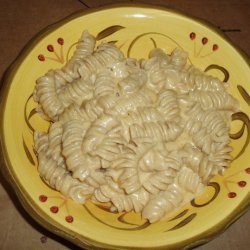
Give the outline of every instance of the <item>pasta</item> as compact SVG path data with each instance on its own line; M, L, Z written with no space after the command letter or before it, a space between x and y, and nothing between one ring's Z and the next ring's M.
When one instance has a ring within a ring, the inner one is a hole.
M168 56L163 50L158 48L151 51L148 59L137 60L124 57L123 53L112 43L102 43L96 47L96 39L85 30L70 61L61 69L51 70L38 79L33 95L38 104L37 110L42 117L52 123L47 133L36 131L34 135L35 146L38 156L38 171L42 179L53 188L77 202L82 204L89 200L96 203L101 202L109 203L111 211L123 212L136 211L152 223L171 213L201 193L211 178L215 175L223 173L232 161L229 134L231 115L239 109L238 101L227 92L227 85L216 78L208 75L187 63L188 54L177 48Z

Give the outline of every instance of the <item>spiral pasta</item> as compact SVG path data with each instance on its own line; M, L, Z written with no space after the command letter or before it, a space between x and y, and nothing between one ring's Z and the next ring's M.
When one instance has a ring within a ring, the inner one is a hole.
M109 203L111 212L136 211L152 223L171 213L200 193L214 175L224 172L232 160L229 134L231 115L239 109L238 101L226 91L226 84L214 77L207 75L199 69L187 63L188 54L177 47L170 55L158 48L150 52L149 58L140 60L125 58L122 52L112 43L102 43L96 47L96 39L85 30L77 45L76 50L69 62L61 69L51 70L38 79L34 92L34 100L38 102L37 111L51 123L48 133L35 131L34 140L39 162L38 171L40 175L50 186L79 203L83 203L87 200Z

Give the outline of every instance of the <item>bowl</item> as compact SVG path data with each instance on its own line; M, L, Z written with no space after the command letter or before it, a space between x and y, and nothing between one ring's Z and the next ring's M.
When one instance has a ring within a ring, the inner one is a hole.
M250 174L250 156L247 152L250 138L250 124L249 120L250 110L249 83L250 65L249 60L242 52L237 49L217 30L204 22L166 8L143 5L114 5L77 13L47 28L36 36L26 47L8 71L5 78L2 92L1 115L1 149L5 163L2 169L5 177L12 185L19 199L30 215L44 227L82 247L89 249L97 248L112 249L171 249L190 248L206 242L225 229L249 208ZM156 46L164 49L168 53L178 46L189 53L189 62L212 75L216 76L229 85L229 92L240 101L241 111L233 115L233 120L230 133L233 159L231 166L223 176L217 176L212 179L202 194L165 219L153 224L142 219L140 215L132 212L128 213L112 213L106 207L88 202L83 205L76 204L48 186L40 178L37 169L37 159L34 151L33 134L34 129L46 131L49 124L40 118L35 109L37 104L31 99L36 79L52 68L61 68L71 56L80 35L85 28L95 36L98 44L104 41L116 43L126 56L138 58L147 57L150 50Z

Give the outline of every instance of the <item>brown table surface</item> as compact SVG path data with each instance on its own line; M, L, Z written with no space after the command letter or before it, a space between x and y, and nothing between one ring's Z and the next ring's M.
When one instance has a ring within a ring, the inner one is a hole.
M112 3L118 3L114 0L84 0L80 1L74 0L42 0L38 1L26 0L0 0L0 77L25 45L35 34L48 25L57 21L79 10L95 7ZM0 249L55 249L78 249L77 247L58 237L45 230L31 219L21 206L11 189L1 175L0 180ZM250 57L250 0L171 0L142 0L140 1L130 1L135 3L151 3L164 5L184 12L190 15L198 17L208 21L218 27L240 48ZM223 250L240 249L250 249L250 213L248 212L232 225L223 233L210 242L196 249L202 250L219 249ZM119 1L120 3L129 1Z

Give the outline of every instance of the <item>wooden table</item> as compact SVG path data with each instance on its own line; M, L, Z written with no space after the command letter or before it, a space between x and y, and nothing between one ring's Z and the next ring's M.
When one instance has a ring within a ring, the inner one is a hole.
M117 2L114 0L86 0L81 1L73 0L42 0L38 1L26 0L0 0L0 77L25 45L35 34L48 25L57 21L76 11ZM50 233L34 222L21 206L8 185L1 175L0 180L0 249L33 249L37 250L42 249L78 249L78 248L62 239ZM206 20L223 30L230 39L250 57L250 0L195 0L191 1L185 0L150 0L142 0L140 1L131 1L130 2L151 3L164 5L179 10L186 12L186 13ZM199 250L221 249L222 250L245 250L250 249L250 213L248 212L222 234L212 241L205 245L197 248ZM129 2L129 1L118 1L121 2Z

